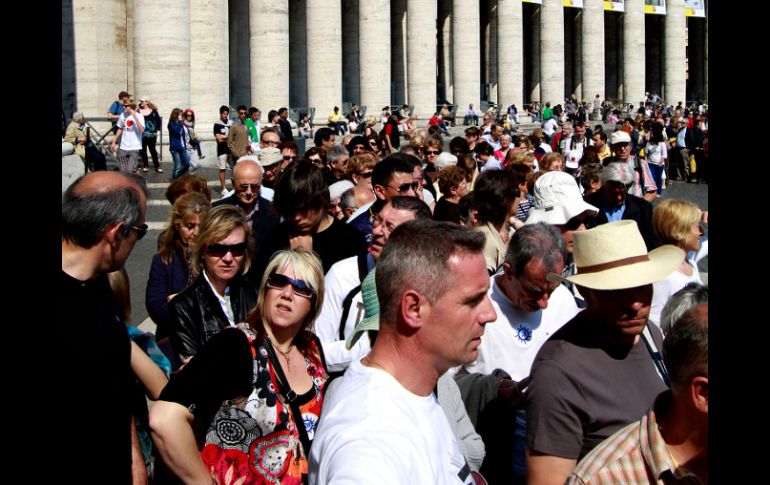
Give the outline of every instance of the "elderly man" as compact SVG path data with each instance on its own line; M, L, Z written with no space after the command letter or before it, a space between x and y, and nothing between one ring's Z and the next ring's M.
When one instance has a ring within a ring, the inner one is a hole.
M497 317L488 297L489 280L482 251L484 244L484 236L456 224L423 220L403 223L393 231L378 263L376 274L377 292L380 303L379 334L370 354L361 360L352 362L334 393L327 401L315 436L310 458L310 483L367 483L375 476L380 483L471 483L470 468L462 454L445 415L432 393L440 377L451 367L475 361L485 325Z
M663 360L671 380L671 391L665 391L657 397L651 409L639 420L625 427L603 442L584 458L568 479L567 484L611 484L628 482L629 477L644 477L645 481L661 483L708 483L708 303L703 303L689 310L675 323L663 342Z
M370 349L367 339L361 339L356 346L349 350L345 348L345 340L351 333L362 317L363 302L360 289L362 280L374 267L392 231L399 225L412 219L431 219L431 212L424 202L414 197L406 197L398 196L386 202L377 215L373 216L372 241L371 251L339 261L327 273L324 286L326 292L322 309L315 326L315 331L322 342L328 370L332 372L339 372L347 368L351 361L364 356Z
M257 157L259 164L262 168L263 172L263 191L262 196L269 200L273 201L274 191L274 187L282 170L283 165L283 156L279 148L268 146L261 149ZM270 133L266 130L265 134Z
M84 114L78 112L74 112L72 118L72 120L67 127L65 133L63 141L70 143L74 146L75 152L86 163L86 145L88 138L86 131Z
M600 210L596 215L585 220L586 227L589 229L608 222L623 220L635 220L649 251L659 246L659 240L653 229L652 220L653 209L651 203L644 199L628 193L628 189L633 183L633 174L630 164L617 162L604 167L601 173L602 188L598 191L584 197L584 201Z
M131 415L131 399L134 382L130 364L131 348L126 327L106 274L121 269L136 244L147 232L145 221L147 197L141 186L132 178L115 172L95 172L79 178L65 192L62 202L61 244L62 270L57 324L49 326L55 333L47 338L55 342L67 342L75 328L78 333L78 345L83 345L84 352L68 352L64 358L57 361L59 375L72 377L66 383L68 396L63 402L73 402L61 421L68 439L68 447L75 449L89 449L89 455L94 461L88 466L95 476L109 477L112 483L132 483L132 433L136 437ZM141 451L137 446L134 454L134 473L146 473ZM80 399L94 397L108 405L83 406Z
M478 359L460 368L456 378L470 414L487 446L487 456L481 470L485 477L495 483L523 483L525 474L526 418L523 408L522 390L528 385L532 363L538 351L545 341L579 311L569 291L557 282L548 281L546 277L550 272L561 273L567 256L563 239L555 227L541 223L527 225L514 233L508 246L501 275L491 277L489 295L498 317L488 325L478 350Z
M527 476L530 483L562 484L580 459L600 442L622 427L638 419L656 396L666 388L666 377L656 351L662 341L662 335L656 326L648 324L653 282L663 279L679 265L683 256L681 249L670 245L662 246L648 253L635 222L619 221L574 234L574 252L577 274L565 278L577 285L587 304L587 308L575 316L544 343L534 361L526 401L527 423ZM548 278L557 281L565 279L560 274L551 273Z
M540 222L553 225L559 230L564 240L566 255L562 275L566 277L575 273L575 267L573 255L574 247L573 239L575 232L586 230L585 220L598 214L598 208L585 202L581 196L579 188L574 178L565 172L553 171L545 174L537 179L533 188L533 205L530 210L525 224L534 224ZM579 307L584 308L585 303L573 284L567 282L563 282L573 295Z
M234 168L232 181L234 194L213 203L214 207L227 204L239 207L244 213L250 224L255 245L253 254L257 254L263 245L268 235L278 223L278 219L270 209L271 201L261 196L263 175L263 170L257 156L253 155L248 155L238 160Z
M657 197L657 187L650 171L647 161L632 154L632 140L629 134L621 130L617 130L611 134L611 149L613 156L603 159L602 163L605 167L611 163L620 162L626 163L631 167L633 176L632 183L628 188L628 193L638 197L642 197L649 202L654 201Z

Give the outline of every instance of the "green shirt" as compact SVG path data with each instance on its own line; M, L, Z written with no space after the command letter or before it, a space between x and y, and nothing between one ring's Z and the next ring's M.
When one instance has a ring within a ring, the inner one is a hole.
M256 125L252 119L247 117L244 121L245 126L246 126L252 140L255 143L259 142L259 134Z

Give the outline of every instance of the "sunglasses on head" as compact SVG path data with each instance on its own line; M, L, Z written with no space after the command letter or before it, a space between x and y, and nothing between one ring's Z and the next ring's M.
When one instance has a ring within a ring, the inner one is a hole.
M232 245L220 244L217 243L208 245L207 248L207 254L214 257L224 257L228 252L232 253L233 257L239 257L244 255L248 246L246 242L236 244Z
M304 281L294 279L282 274L277 273L273 273L266 279L266 286L269 288L281 290L285 288L287 285L291 285L292 291L294 294L301 297L310 299L315 295L315 291Z

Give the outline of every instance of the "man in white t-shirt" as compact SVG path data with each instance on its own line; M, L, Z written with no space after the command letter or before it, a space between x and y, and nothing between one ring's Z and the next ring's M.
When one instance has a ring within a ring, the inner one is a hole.
M352 362L333 394L324 404L324 411L315 435L309 462L310 483L440 483L473 484L473 478L447 420L433 393L439 377L451 367L476 360L485 324L494 320L496 315L488 296L489 283L483 254L484 236L457 224L422 220L405 222L394 230L377 264L376 281L381 313L379 335L370 353L360 361Z
M112 151L117 153L120 171L126 175L138 174L138 163L142 146L142 135L145 126L144 117L140 112L136 110L137 106L136 100L129 99L123 104L124 110L119 117L116 124L117 130L113 139L111 146Z
M544 224L531 224L517 230L511 238L503 265L503 273L491 278L490 298L498 318L487 326L475 361L453 370L470 415L487 446L487 455L481 471L490 481L498 483L518 483L525 476L526 418L523 409L522 393L528 384L531 366L540 347L550 336L579 311L574 299L565 286L545 279L549 272L561 273L566 257L566 247L558 229ZM497 392L489 393L489 388L493 388Z

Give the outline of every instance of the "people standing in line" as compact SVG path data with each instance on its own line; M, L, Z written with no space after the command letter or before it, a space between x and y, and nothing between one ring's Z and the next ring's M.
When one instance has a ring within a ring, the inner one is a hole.
M155 169L157 173L163 173L163 169L160 167L158 153L156 147L157 137L158 133L161 128L161 119L156 106L152 102L149 97L142 97L139 101L139 111L145 119L145 128L142 134L142 145L141 158L143 167L142 170L145 173L149 171L148 157L147 152L149 150Z
M151 411L150 422L161 455L174 473L185 483L279 483L295 484L305 483L311 446L324 402L324 392L328 378L320 342L312 332L314 322L323 303L324 287L321 263L312 251L284 250L273 255L259 286L259 303L237 327L220 332L172 379ZM194 422L202 423L203 431L196 436Z
M183 120L183 111L179 108L174 108L171 113L167 126L169 134L169 150L172 156L174 166L172 174L172 181L187 173L190 168L190 159L188 154L186 141L188 137L186 134L187 129Z
M62 200L61 244L62 267L57 324L51 325L53 342L65 342L72 338L72 332L77 331L80 352L70 352L56 364L62 376L77 376L67 381L68 399L64 399L63 418L60 428L67 437L67 448L74 450L88 450L90 477L109 477L112 483L130 484L133 478L146 477L146 470L141 459L132 470L132 433L136 432L131 417L131 398L132 381L130 357L130 340L106 274L123 267L135 245L147 232L146 220L147 194L134 178L110 170L84 174L65 191ZM82 400L96 394L105 405L84 406ZM137 441L134 456L141 456ZM138 477L132 477L132 471L142 471Z
M117 153L120 171L126 175L139 174L138 164L142 147L142 134L145 128L144 123L144 117L136 110L137 104L133 99L129 99L123 106L124 110L117 120L116 125L117 129L111 145L112 152Z

